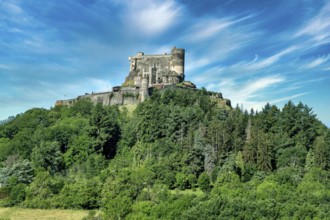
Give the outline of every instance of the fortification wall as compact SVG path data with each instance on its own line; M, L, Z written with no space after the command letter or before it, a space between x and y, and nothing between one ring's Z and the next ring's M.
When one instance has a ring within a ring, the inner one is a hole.
M62 105L71 107L72 106L78 101L82 99L87 98L91 100L94 104L100 103L103 105L107 106L112 105L120 105L137 104L143 101L140 96L140 90L136 89L134 90L130 89L126 89L126 90L114 92L93 93L80 96L77 97L77 98L65 100L57 100L55 106L60 106Z

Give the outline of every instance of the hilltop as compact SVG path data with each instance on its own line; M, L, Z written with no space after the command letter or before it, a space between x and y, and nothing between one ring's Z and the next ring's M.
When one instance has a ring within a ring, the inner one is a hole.
M18 206L32 208L101 209L103 219L219 219L237 218L241 219L306 218L326 219L329 215L330 184L329 180L330 158L330 131L316 117L311 108L301 103L295 104L289 101L282 110L268 103L261 112L244 112L238 108L224 108L218 105L206 90L169 89L162 92L157 90L147 99L130 112L123 106L107 106L92 103L89 99L81 99L71 106L57 106L50 110L42 109L32 109L0 126L0 185L0 203L4 206Z

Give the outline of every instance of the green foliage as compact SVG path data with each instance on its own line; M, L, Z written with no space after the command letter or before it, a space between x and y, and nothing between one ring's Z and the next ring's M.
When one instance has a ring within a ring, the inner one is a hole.
M197 179L195 175L193 174L188 174L187 178L189 186L190 186L190 188L194 189L195 188L197 183Z
M203 190L204 192L208 192L211 189L210 178L205 172L201 174L198 179L198 184L199 188Z
M177 173L176 176L176 185L179 189L183 190L188 188L189 184L189 183L188 179L186 175L182 173Z
M82 99L76 102L72 108L70 108L70 115L76 116L80 116L87 117L91 115L93 108L93 104L90 100L85 98L86 99Z
M61 153L60 148L60 144L57 142L42 142L41 141L40 146L34 148L31 156L34 164L36 168L43 168L47 170L52 174L54 174L64 169L64 163L63 156Z
M76 208L89 209L95 209L99 208L100 204L101 183L99 179L95 178L91 179L84 179L78 178L66 183L63 187L58 195L53 200L56 207L63 208L71 208L78 209Z
M0 138L0 161L4 161L11 153L11 149L12 151L10 144L10 140L7 138Z
M25 199L26 194L25 193L26 185L21 183L20 183L13 185L11 189L9 198L10 202L9 204L10 206L17 205L24 201Z
M305 147L301 145L298 145L294 147L291 147L279 150L278 153L277 163L277 167L291 166L294 167L302 167L305 165L305 161L307 153L306 149Z
M211 93L205 90L179 89L154 90L151 98L138 105L134 111L129 113L124 107L95 105L86 99L79 100L73 107L58 106L50 110L40 109L32 109L0 125L0 205L21 206L32 208L98 209L102 210L101 216L92 211L86 219L172 219L327 219L330 214L329 208L330 194L330 130L318 121L311 108L300 103L288 102L282 110L268 103L260 112L244 112L238 107L226 110L218 106L210 97Z
M52 199L56 193L52 190L54 184L56 183L49 173L49 172L44 171L42 172L38 172L35 177L33 182L26 188L26 199L23 204L23 205L30 208L50 208L52 203Z
M316 138L314 150L315 162L318 167L320 167L325 170L330 170L330 131L328 130L326 134L323 136L318 137Z
M111 107L105 107L98 103L94 108L90 120L90 124L91 128L90 131L90 135L93 140L94 151L101 153L107 158L114 158L116 151L116 146L120 136L120 131L118 122L119 110L117 106Z
M14 178L17 179L17 183L23 183L27 184L31 183L34 176L34 171L32 167L32 163L30 161L26 160L21 160L14 155L12 156L8 156L6 161L2 164L4 165L0 170L0 186L4 185L5 186L7 185L10 178Z

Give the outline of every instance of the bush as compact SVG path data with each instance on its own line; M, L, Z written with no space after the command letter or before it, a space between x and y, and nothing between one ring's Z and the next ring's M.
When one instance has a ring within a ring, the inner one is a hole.
M210 191L211 187L210 180L210 178L206 172L204 172L199 176L198 181L198 185L201 190L205 192L206 192Z
M25 193L26 185L24 184L20 183L12 187L9 198L10 200L10 205L13 206L18 204L24 201L26 196L26 191Z

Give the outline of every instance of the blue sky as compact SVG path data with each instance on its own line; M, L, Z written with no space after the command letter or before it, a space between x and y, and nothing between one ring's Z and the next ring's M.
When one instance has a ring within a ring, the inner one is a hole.
M70 0L63 1L50 0L0 0L0 120L35 107L51 108L57 99L73 98L86 92L110 90L112 86L121 85L129 71L128 57L141 50L148 54L169 52L173 45L186 49L186 79L192 81L199 87L222 92L225 97L231 99L234 107L238 103L245 108L261 109L267 102L281 106L289 100L296 102L301 101L311 107L318 116L326 125L330 126L330 97L330 1L320 0L222 0L209 0L199 1L177 0Z

